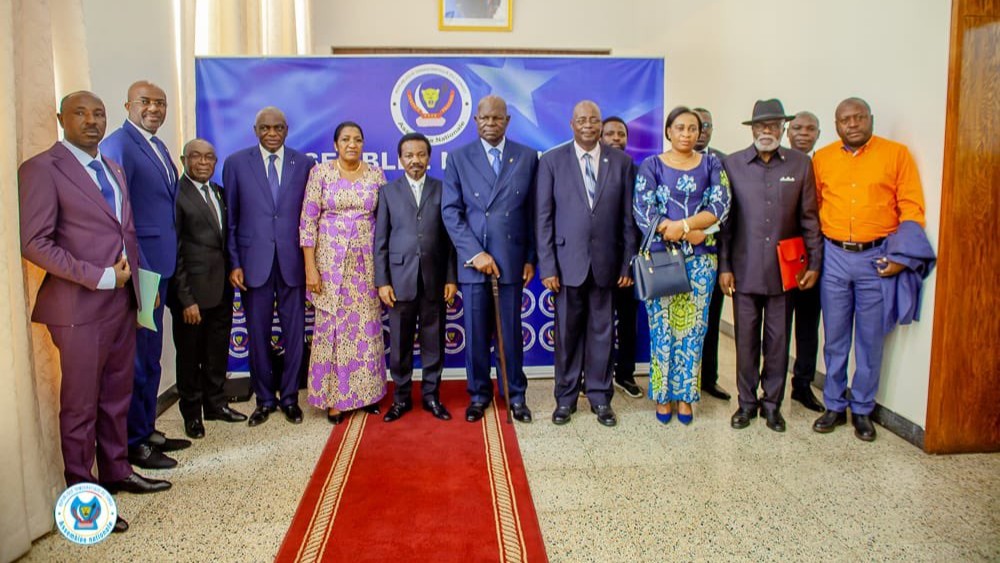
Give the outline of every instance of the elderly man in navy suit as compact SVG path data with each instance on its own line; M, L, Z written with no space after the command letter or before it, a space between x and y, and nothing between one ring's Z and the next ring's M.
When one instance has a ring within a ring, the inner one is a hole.
M104 103L92 93L83 91L67 95L60 104L58 119L64 131L64 140L23 163L18 172L21 248L23 257L46 271L32 315L32 321L46 324L60 355L61 378L59 422L66 485L97 481L92 472L96 460L100 482L111 492L149 493L170 489L170 482L143 478L128 463L126 421L133 383L136 311L141 299L133 276L140 264L132 207L123 169L98 151L107 124ZM119 516L113 531L125 532L128 523Z
M636 246L632 218L632 193L635 179L631 159L622 151L600 143L602 123L599 107L593 101L581 101L574 108L570 124L575 140L546 152L539 161L536 192L536 236L540 275L543 285L555 294L556 321L555 382L554 392L557 406L551 418L555 424L567 424L576 408L580 372L584 374L586 395L599 422L606 426L616 426L617 420L610 403L612 397L611 354L613 335L613 316L612 299L614 289L633 285L628 265Z
M440 401L438 388L444 363L444 348L446 305L457 293L455 252L441 218L441 181L426 174L431 152L430 141L421 133L408 133L400 139L397 150L405 175L381 188L375 230L375 282L381 300L388 309L390 328L390 349L389 370L395 384L394 401L384 417L385 422L396 421L412 408L411 398L414 338L419 319L420 352L422 369L421 384L423 409L442 420L451 420L451 415Z
M170 278L174 274L177 257L177 238L174 221L174 211L178 174L167 147L156 135L165 120L167 109L166 95L162 89L148 81L137 81L129 87L125 106L129 115L124 124L101 143L102 152L122 164L135 211L136 232L144 263L161 276L154 317L157 330L137 329L135 364L135 380L128 418L129 459L132 464L145 468L162 469L176 466L176 461L163 453L185 448L191 445L190 440L170 439L155 430L156 407L160 381L163 334L163 307Z
M523 354L520 314L523 288L534 275L535 257L532 212L538 151L505 138L510 119L505 100L492 94L480 100L475 118L479 139L448 155L442 204L442 216L462 266L457 273L463 296L466 334L466 366L470 404L466 410L466 421L475 422L481 419L493 396L490 378L490 343L494 325L494 308L488 276L498 276L499 286L500 315L507 356L506 360L511 414L520 422L531 423L532 415L525 402L526 380L522 370Z
M303 415L298 403L298 376L302 360L304 341L305 278L303 253L299 245L299 224L306 182L315 161L307 155L284 145L289 130L285 116L277 107L266 107L258 112L253 129L260 144L233 153L225 161L223 171L224 192L228 216L228 251L232 269L229 278L232 285L240 290L247 317L251 381L258 404L248 420L248 426L258 426L280 407L289 422L301 423ZM271 333L275 302L285 344L283 374L273 374L271 363Z

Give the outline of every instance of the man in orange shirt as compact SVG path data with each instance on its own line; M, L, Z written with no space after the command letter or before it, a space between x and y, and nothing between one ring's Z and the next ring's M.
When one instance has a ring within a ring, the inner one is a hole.
M821 229L825 238L821 298L826 342L824 352L827 370L824 395L827 410L812 426L816 432L827 433L846 423L846 409L850 407L856 436L863 441L874 441L876 433L870 418L879 382L884 337L882 284L880 278L895 276L904 269L904 265L882 258L881 247L886 237L896 232L902 222L912 221L924 227L924 202L921 183L914 161L904 145L873 135L873 118L868 104L860 98L847 98L836 109L836 130L841 140L818 150L813 161L816 180ZM848 397L847 367L854 328L856 368Z

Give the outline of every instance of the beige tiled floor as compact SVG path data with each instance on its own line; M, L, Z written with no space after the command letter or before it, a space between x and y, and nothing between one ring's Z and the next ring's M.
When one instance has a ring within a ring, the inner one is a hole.
M788 401L784 409L789 431L779 435L768 430L758 418L750 428L734 432L728 422L735 405L708 397L696 408L694 424L685 428L675 420L665 427L655 421L649 401L617 396L614 402L621 423L610 430L599 425L581 398L579 411L569 425L557 428L548 420L554 405L551 380L531 381L528 397L537 421L516 427L549 557L552 562L719 561L1000 561L1000 455L929 456L881 428L877 442L868 445L855 439L848 427L826 436L810 431L813 414ZM90 548L75 546L54 533L38 541L24 561L270 561L274 556L330 429L321 412L308 408L305 422L295 428L278 416L256 429L209 421L207 437L176 456L181 463L175 470L147 474L171 479L176 487L168 493L148 496L119 495L119 507L133 529ZM172 435L182 435L181 419L175 406L162 417L158 426ZM721 372L733 374L732 340L723 338ZM721 383L732 392L736 388L731 375ZM459 415L465 405L449 405Z

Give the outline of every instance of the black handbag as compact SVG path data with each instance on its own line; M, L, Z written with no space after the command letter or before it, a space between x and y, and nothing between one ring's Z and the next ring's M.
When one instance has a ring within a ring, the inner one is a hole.
M656 225L652 224L647 231L638 252L632 261L633 277L637 296L644 301L692 291L686 272L685 258L678 245L670 242L665 242L667 249L655 251L650 250L654 238Z

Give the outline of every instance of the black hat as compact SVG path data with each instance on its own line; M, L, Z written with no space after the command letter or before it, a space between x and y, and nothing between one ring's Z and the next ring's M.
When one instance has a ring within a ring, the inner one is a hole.
M754 105L752 117L749 121L742 122L743 125L751 125L755 123L763 121L778 120L778 119L787 121L794 119L794 116L785 115L782 103L777 99L771 99L767 100L758 100Z

